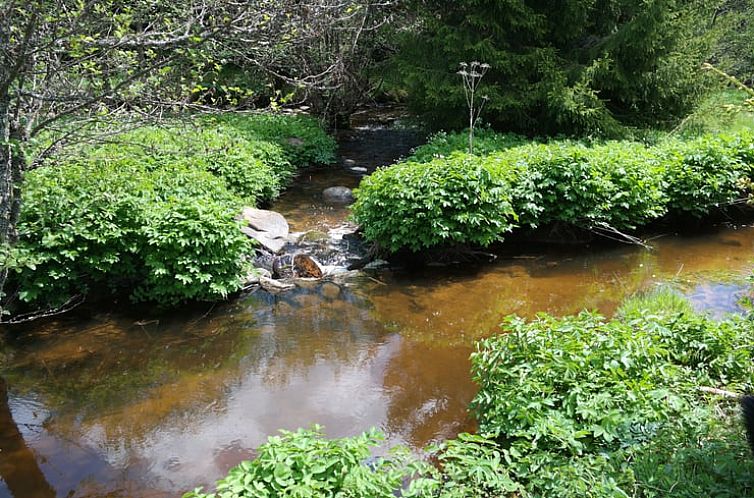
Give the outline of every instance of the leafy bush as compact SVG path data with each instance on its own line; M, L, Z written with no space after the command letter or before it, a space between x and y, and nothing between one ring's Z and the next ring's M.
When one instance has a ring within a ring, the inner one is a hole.
M569 456L615 450L625 445L651 439L663 422L686 407L686 400L669 390L680 383L681 372L665 360L665 351L645 334L639 336L633 328L614 322L606 322L599 316L583 313L578 316L557 319L543 315L531 324L519 319L509 319L503 327L508 333L483 341L472 358L474 378L480 385L480 391L472 404L482 432L497 435L512 441L512 447L525 453L534 442L538 451L553 451Z
M393 447L387 457L373 458L370 451L382 442L385 436L374 430L357 436L338 439L325 439L319 427L315 426L312 430L280 431L281 435L269 438L267 443L261 446L256 460L244 462L230 470L226 477L217 482L215 493L204 493L201 488L185 494L183 498L224 498L267 497L316 498L334 497L369 498L465 498L479 496L502 496L518 489L517 485L508 477L501 454L494 442L480 436L461 434L457 440L448 441L431 449L440 465L436 468L412 456L407 448L400 446Z
M74 295L96 289L129 292L134 300L171 304L190 299L211 300L221 298L239 289L244 268L243 256L250 251L250 242L240 231L236 217L241 201L226 189L222 181L203 171L179 166L150 170L144 167L125 167L120 163L94 165L71 163L57 167L34 170L26 176L19 230L20 240L14 249L12 277L22 300L29 303L54 306Z
M501 161L510 161L524 168L528 177L525 191L519 193L536 205L536 217L531 217L532 207L516 205L524 223L534 226L557 222L590 228L601 223L617 229L633 229L665 214L662 170L658 162L648 150L640 144L617 142L591 147L565 142L554 142L547 145L540 145L514 149L502 157Z
M208 171L224 180L228 188L251 204L275 198L293 176L295 169L286 157L282 148L274 143L247 138L233 128L200 121L196 122L177 122L161 127L142 127L119 136L117 142L90 148L81 152L76 160L97 163L117 163L124 167L139 165L154 169L180 165L190 168Z
M353 210L355 220L363 225L365 236L391 251L406 247L414 251L440 244L488 244L500 239L502 234L518 226L536 227L547 224L563 223L589 229L634 230L668 214L699 217L744 199L751 186L751 175L754 164L754 135L745 131L736 134L704 137L687 142L668 139L651 148L636 142L616 141L587 146L578 142L564 141L519 146L482 156L471 156L456 152L424 164L407 161L379 171L362 181ZM456 147L456 139L439 138L419 154L421 158ZM480 187L480 197L473 194L479 181L488 187ZM487 137L491 145L497 142L493 137ZM506 135L496 143L507 143ZM494 197L485 193L494 188ZM501 202L496 209L490 202ZM436 230L439 235L435 236L429 230Z
M186 498L265 496L451 498L484 497L548 497L571 498L749 496L754 488L754 478L750 471L750 453L740 429L737 403L702 398L698 385L748 391L754 381L754 346L750 340L753 324L744 318L719 323L695 313L666 293L657 298L645 296L621 308L621 319L608 321L591 312L559 319L544 314L529 322L513 317L504 322L504 334L481 341L472 357L472 371L480 389L472 404L482 435L463 434L426 450L433 466L409 456L406 448L394 448L389 457L372 459L369 449L382 439L374 432L351 438L325 441L317 428L313 431L284 432L261 447L257 460L242 463L217 484L217 494L187 493ZM675 310L664 309L662 305L672 299Z
M319 427L312 430L281 431L281 435L270 437L267 443L261 446L256 459L242 463L230 471L228 475L217 483L217 494L204 494L198 489L186 494L183 498L246 497L357 497L392 498L404 479L413 473L407 454L391 459L372 459L368 465L364 463L370 459L370 449L378 445L383 436L374 431L350 438L328 440L323 438Z
M662 160L667 164L666 181L669 200L668 207L672 212L685 213L698 217L705 215L715 208L729 203L741 197L742 182L750 177L754 163L748 147L741 147L741 141L728 138L704 137L692 141L674 143L661 149ZM751 136L747 136L747 146L752 146Z
M448 156L455 152L468 152L468 132L455 133L439 132L431 137L427 144L417 147L406 161L415 162L428 162L436 158ZM475 130L474 141L474 150L476 155L483 156L512 148L517 146L524 145L529 141L521 135L496 133L488 128Z
M269 141L283 148L287 159L298 168L310 165L326 165L334 163L336 158L336 143L333 137L324 132L321 126L314 118L304 115L289 115L265 113L261 114L230 114L219 116L212 119L236 129L247 137L257 140Z
M743 319L719 323L700 315L664 313L655 314L632 305L622 320L605 321L602 317L588 313L558 319L543 314L530 323L513 317L504 324L505 334L482 341L472 356L472 372L481 389L472 404L481 431L499 440L509 463L508 472L533 496L635 496L640 490L648 496L666 496L652 489L657 482L676 490L673 496L710 496L718 484L714 478L696 475L693 468L701 462L715 471L711 458L727 466L732 467L743 446L740 433L727 432L738 441L737 450L711 454L696 443L709 440L711 433L721 434L716 406L705 403L696 387L704 386L747 391L754 380L754 346L750 344L751 323ZM738 470L726 469L730 493L750 491L754 483L739 461ZM671 476L684 476L685 481L668 482Z
M486 245L498 240L513 227L515 216L512 210L509 179L500 172L492 173L474 156L454 155L449 160L437 159L427 163L404 162L389 168L379 170L363 180L356 192L357 200L353 207L354 218L364 226L366 238L377 242L387 250L396 251L405 246L414 251L442 244L467 243Z
M80 148L73 157L57 159L58 164L31 172L26 179L19 231L21 239L5 263L13 268L12 280L22 301L38 305L59 305L75 295L101 289L128 293L134 301L151 301L166 305L189 300L214 300L240 289L240 276L247 271L244 259L251 247L235 218L241 207L273 199L294 175L297 167L312 159L327 161L334 151L334 143L314 120L305 117L245 115L230 117L201 117L167 122L164 126L141 127L120 135L115 142ZM292 135L298 137L294 145L287 141Z

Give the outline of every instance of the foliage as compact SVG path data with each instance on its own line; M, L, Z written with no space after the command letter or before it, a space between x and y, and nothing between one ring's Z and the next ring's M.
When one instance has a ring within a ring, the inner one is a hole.
M545 224L557 222L590 228L603 225L622 230L635 228L665 214L662 166L649 150L639 144L627 142L615 142L589 147L577 143L563 142L553 142L547 145L539 145L514 149L505 154L489 159L513 163L525 169L525 181L520 189L519 202L515 204L522 223L535 227Z
M118 164L82 164L71 163L53 168L42 168L29 173L25 181L24 206L19 227L20 240L14 249L11 280L19 288L19 296L23 301L37 305L57 305L74 295L96 290L125 291L135 300L170 304L191 299L210 300L222 298L239 289L244 268L243 257L250 249L250 242L240 231L235 217L240 207L239 199L230 193L220 180L205 172L180 165L153 170L143 167Z
M721 69L745 81L754 81L754 53L752 49L754 42L754 1L750 0L719 0L717 8L713 30L717 32L712 60L721 67Z
M422 490L423 496L438 496L442 498L462 498L480 496L505 496L521 490L519 486L511 477L506 467L506 462L502 451L496 442L483 436L462 433L455 439L448 440L438 446L430 449L437 463L437 469L431 469L426 473L432 477L414 486Z
M468 141L466 133L458 133L438 132L430 138L427 144L422 145L416 148L407 160L414 162L428 162L434 159L448 156L455 152L462 152L467 149ZM497 133L488 128L483 128L475 130L474 139L474 146L475 154L482 156L501 151L517 146L527 144L527 139L521 135Z
M226 477L217 482L215 493L204 493L201 488L185 494L184 498L297 497L390 498L397 496L405 498L463 498L479 496L503 496L518 489L516 484L507 476L502 455L495 442L480 436L465 434L430 449L439 465L434 467L412 456L407 448L400 446L393 447L387 457L372 457L370 450L378 446L385 437L374 429L358 436L336 439L325 439L319 426L310 430L282 431L259 448L259 455L252 461L243 462L229 471Z
M171 121L159 126L140 127L118 136L117 141L78 148L28 175L19 229L21 239L8 264L15 267L13 278L21 299L28 303L57 305L74 295L105 287L115 292L127 292L135 301L151 301L166 305L188 300L210 300L224 297L239 289L250 245L233 219L242 205L253 205L273 199L310 157L326 159L334 150L332 139L309 117L246 115L230 119L207 117ZM292 134L301 137L295 146L282 146Z
M697 386L720 387L741 392L751 389L754 378L754 347L749 340L752 324L743 319L719 323L692 313L653 312L631 305L621 320L608 321L588 312L560 319L542 315L532 322L510 317L503 326L506 333L481 342L472 357L472 371L480 390L472 404L482 432L498 439L509 462L508 471L532 496L637 496L667 496L657 491L675 488L673 496L705 496L726 488L729 496L752 490L753 483L741 459L745 453L740 434L730 430L737 417L721 420L713 405L702 400ZM712 434L726 435L738 443L711 442ZM695 468L700 465L712 472L704 476Z
M424 113L436 127L460 126L464 118L465 98L457 84L456 65L463 60L486 61L491 67L480 90L488 96L485 116L495 128L541 134L574 133L604 135L620 135L622 123L664 122L684 115L696 99L704 82L699 76L698 67L709 51L709 41L698 35L710 7L701 4L668 0L645 2L618 0L593 1L577 0L560 1L490 0L417 2L410 3L416 22L404 34L394 61L414 109Z
M158 127L142 127L120 135L115 142L74 151L77 162L86 161L99 164L116 164L122 168L143 166L152 170L180 165L191 169L207 171L224 180L227 187L251 205L275 198L283 187L293 176L295 169L286 158L281 148L273 143L246 138L231 128L206 126L202 123L176 122Z
M663 161L669 164L666 174L667 193L669 198L668 207L671 212L683 212L699 217L708 213L712 208L727 204L738 198L752 172L754 165L754 134L746 131L733 136L702 137L692 141L671 143L660 151Z
M274 199L293 177L297 169L314 164L329 164L334 160L335 142L314 119L306 116L269 114L226 114L192 117L163 123L159 126L143 126L118 135L112 142L72 149L67 155L75 157L77 161L85 160L104 163L119 163L127 167L132 164L141 164L153 169L179 164L192 168L206 170L224 179L230 189L251 204ZM46 146L43 139L38 147Z
M662 287L651 292L640 293L624 300L616 311L615 316L621 318L639 318L646 314L653 315L663 315L692 314L693 309L689 301L680 294L666 287Z
M312 430L281 431L281 435L270 437L267 443L260 447L259 454L255 460L242 463L230 471L227 477L217 483L217 493L203 494L200 489L186 494L183 498L280 497L359 497L392 498L404 479L413 473L413 467L405 453L392 459L370 458L370 449L378 445L382 438L375 430L355 437L329 440L323 438L320 428L316 427Z
M480 163L475 156L455 155L449 160L438 159L427 163L404 162L389 168L381 169L363 179L356 193L357 201L353 206L354 217L364 228L364 234L367 239L377 242L388 251L395 251L405 246L414 251L442 244L467 243L486 245L501 239L503 234L511 230L516 219L511 206L510 185L508 179L498 172L494 174Z
M258 140L269 141L282 147L287 159L298 168L313 165L327 165L335 162L336 144L334 138L324 132L321 126L314 118L304 115L287 115L271 113L249 114L226 114L215 118L218 122L234 128L243 134Z
M668 215L700 218L715 210L745 200L754 163L754 133L744 130L728 135L705 136L688 141L666 138L653 147L630 141L613 141L589 145L572 141L555 141L506 148L511 137L489 134L478 146L505 149L481 156L447 152L462 145L459 135L440 135L417 153L417 157L439 156L428 163L403 162L379 171L362 181L353 210L354 217L364 228L365 236L391 251L406 247L412 250L443 244L490 244L517 226L537 227L548 224L562 223L592 230L633 230ZM478 182L483 182L479 196L472 195ZM499 202L497 208L489 202Z

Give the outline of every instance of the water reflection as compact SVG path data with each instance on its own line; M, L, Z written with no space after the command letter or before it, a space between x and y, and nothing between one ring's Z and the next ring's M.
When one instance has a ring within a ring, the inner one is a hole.
M474 427L465 410L476 389L469 377L468 357L475 338L494 332L502 316L511 312L529 316L541 310L563 315L589 307L609 314L626 295L667 281L688 294L697 306L721 312L737 309L738 297L746 288L739 280L751 271L754 228L684 238L668 237L656 241L655 252L629 247L565 253L533 252L502 258L493 265L386 272L336 285L331 283L276 296L258 292L230 304L161 316L90 312L8 331L3 374L8 386L6 396L0 396L0 496L169 496L215 479L241 460L253 456L254 448L278 429L323 424L331 436L351 435L376 425L388 434L391 442L402 442L417 448Z

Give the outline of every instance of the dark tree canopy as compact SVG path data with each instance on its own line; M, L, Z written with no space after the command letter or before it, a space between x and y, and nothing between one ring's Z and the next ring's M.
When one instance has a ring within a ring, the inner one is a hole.
M704 58L703 43L693 33L699 26L700 9L688 3L675 0L464 0L416 1L416 24L405 35L397 60L411 102L415 109L429 115L436 126L461 125L465 103L456 70L459 62L477 60L492 65L483 85L489 98L484 118L494 126L532 133L615 133L620 124L669 120L687 111L699 89L698 67Z

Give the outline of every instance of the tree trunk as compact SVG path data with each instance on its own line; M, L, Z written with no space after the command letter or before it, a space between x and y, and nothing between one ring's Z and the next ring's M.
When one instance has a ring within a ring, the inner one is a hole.
M17 224L20 216L21 200L21 186L25 164L20 137L16 137L12 126L9 101L0 101L0 266L0 318L1 322L3 316L5 297L3 292L8 274L8 269L3 256L7 251L17 240Z

